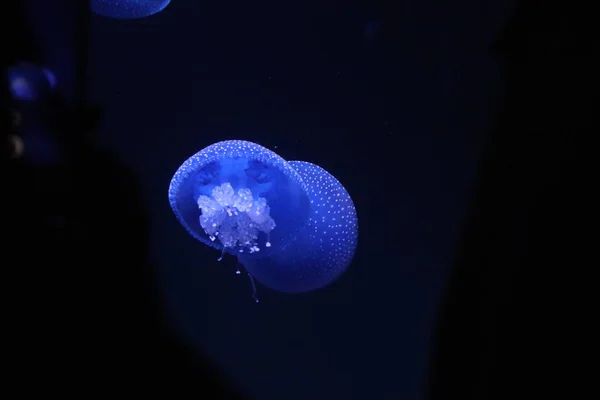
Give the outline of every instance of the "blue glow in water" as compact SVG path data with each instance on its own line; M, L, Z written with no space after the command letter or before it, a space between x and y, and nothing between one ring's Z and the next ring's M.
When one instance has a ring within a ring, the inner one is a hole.
M288 162L273 152L257 144L245 141L234 140L216 143L202 150L186 160L173 176L169 189L169 202L178 220L192 236L207 245L236 256L251 276L274 290L291 293L306 292L324 287L340 276L350 264L356 249L358 234L358 223L354 205L347 191L331 174L314 164L298 161Z
M91 8L94 13L104 16L117 19L134 19L147 17L155 14L165 9L170 2L170 0L91 0L90 5Z
M52 72L45 68L28 63L23 63L8 68L8 81L11 94L15 100L27 102L31 102L39 100L50 93L56 85L56 78Z

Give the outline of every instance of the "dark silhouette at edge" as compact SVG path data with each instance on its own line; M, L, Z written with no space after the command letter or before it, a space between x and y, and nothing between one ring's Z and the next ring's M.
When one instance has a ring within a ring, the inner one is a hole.
M566 361L573 343L557 335L562 329L577 330L570 307L574 278L581 265L582 245L578 224L585 219L581 193L583 185L575 151L588 136L592 137L592 101L588 82L592 80L591 47L585 46L584 41L590 38L582 29L591 26L582 22L583 11L574 4L533 1L519 1L493 50L504 63L504 105L500 110L496 127L487 144L487 156L481 165L453 274L447 287L436 332L427 392L429 399L522 399L541 398L548 392L558 395L559 387L566 387L572 398L578 385L567 385L567 371L579 364Z
M219 373L215 365L176 338L165 319L155 282L154 267L149 257L150 219L140 192L139 182L133 171L109 152L95 146L93 136L102 118L101 109L84 103L87 51L85 18L71 21L79 34L72 52L76 83L70 96L54 95L35 106L37 112L23 111L22 119L33 115L44 123L45 131L59 145L61 160L49 165L35 165L24 159L11 159L11 146L7 139L10 134L19 134L6 81L2 80L2 125L5 173L3 226L5 231L4 291L7 299L3 321L6 350L3 355L7 385L20 393L71 394L87 395L112 393L177 397L186 396L235 399L242 398L234 384ZM44 58L23 11L28 3L10 2L3 7L4 16L12 21L13 35L5 38L2 69L24 60L44 66ZM79 4L79 17L89 14L86 3L67 0L53 6L73 7Z

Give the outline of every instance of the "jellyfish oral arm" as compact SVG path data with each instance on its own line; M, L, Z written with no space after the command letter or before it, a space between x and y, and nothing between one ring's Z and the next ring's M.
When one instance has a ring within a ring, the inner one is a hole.
M268 236L263 246L270 247L269 234L276 226L270 215L270 209L265 198L261 197L254 199L250 189L242 188L235 192L231 184L227 182L212 189L211 197L202 195L198 199L197 204L201 211L200 224L206 233L212 241L219 240L224 249L236 250L241 253L246 251L252 253L260 251L259 236L261 232Z

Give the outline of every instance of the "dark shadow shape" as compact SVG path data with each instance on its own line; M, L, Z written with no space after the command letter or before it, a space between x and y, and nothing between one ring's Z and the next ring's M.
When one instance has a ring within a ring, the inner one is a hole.
M180 391L196 396L209 395L213 398L239 398L209 362L175 339L161 309L162 300L157 294L154 268L148 256L150 226L135 174L109 154L88 149L77 165L42 167L14 164L10 170L4 219L7 230L6 254L11 261L3 267L12 308L3 321L15 355L6 359L11 364L11 380L25 385L32 381L49 389L66 390L80 388L84 393L130 390L146 394L161 390L174 394Z
M592 48L584 45L591 37L581 30L587 26L570 2L521 1L494 49L505 61L505 99L496 130L489 140L487 157L482 164L454 271L447 288L435 338L428 392L429 399L528 399L546 397L545 391L556 391L576 363L569 363L562 358L569 350L564 338L558 338L557 333L562 329L575 329L569 298L580 262L582 243L578 224L585 219L582 202L582 171L575 168L575 150L592 132L591 94L587 88L594 75L591 69Z
M5 388L8 392L83 397L91 395L153 396L163 398L192 397L196 398L241 399L238 391L220 374L212 363L175 337L162 310L163 299L158 295L155 268L149 257L150 219L140 192L139 182L133 171L109 152L94 146L93 134L102 116L101 109L80 104L70 107L67 100L55 96L35 106L35 116L43 122L44 131L60 148L60 160L52 164L34 165L24 160L9 160L5 151L2 198L3 256L3 291L6 301L2 321L5 350L3 354ZM24 17L16 2L7 2L2 14L12 20L18 46L3 46L2 69L18 60L43 64L43 59L27 29ZM12 129L8 88L5 81L2 86L2 127L3 139ZM85 62L74 57L79 78L84 77ZM75 88L77 100L85 97L85 88Z

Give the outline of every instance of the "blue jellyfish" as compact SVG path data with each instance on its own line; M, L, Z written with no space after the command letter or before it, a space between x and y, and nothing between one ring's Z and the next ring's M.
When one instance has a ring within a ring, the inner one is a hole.
M177 218L187 231L196 239L225 253L235 255L250 277L255 291L254 278L266 286L277 291L289 293L307 292L324 287L340 276L351 262L357 245L358 227L355 207L348 193L338 180L319 166L307 162L297 161L288 162L273 152L257 144L245 141L233 140L220 142L207 147L186 160L173 176L169 189L169 202Z
M53 73L48 69L29 63L21 63L10 67L7 71L9 87L10 92L13 98L18 101L31 102L39 100L45 97L53 90L56 85L56 79Z
M147 17L162 11L170 2L170 0L91 0L90 5L93 12L100 15L117 19L134 19Z

